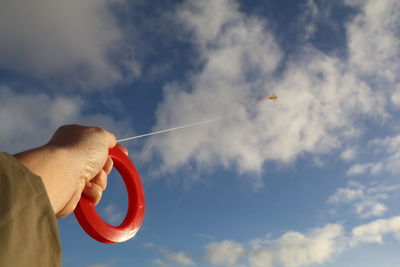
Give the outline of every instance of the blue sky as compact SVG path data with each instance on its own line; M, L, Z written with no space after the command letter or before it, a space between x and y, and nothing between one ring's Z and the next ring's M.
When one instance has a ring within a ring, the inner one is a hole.
M400 144L399 125L400 97L400 31L400 4L397 0L286 1L190 0L145 1L141 0L33 1L18 0L0 4L0 149L11 153L44 144L59 125L70 123L101 126L113 132L120 138L228 115L226 119L193 128L125 143L142 178L146 194L147 208L143 226L135 238L121 244L107 245L96 242L83 232L73 215L59 221L63 250L63 267L203 266L295 267L310 266L334 267L343 266L399 266L400 216L399 202ZM122 221L126 207L126 193L121 179L114 171L109 178L109 185L97 210L109 223L116 224ZM279 100L239 106L234 102L250 100L274 94Z

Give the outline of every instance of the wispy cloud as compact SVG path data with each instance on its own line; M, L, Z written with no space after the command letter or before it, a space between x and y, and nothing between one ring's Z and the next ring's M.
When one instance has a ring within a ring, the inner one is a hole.
M354 159L357 155L357 149L355 148L349 148L345 150L340 154L340 158L345 161L350 161Z
M361 218L375 217L382 216L388 209L384 204L379 202L375 200L368 200L360 202L359 202L355 204L355 212L360 215Z
M121 223L124 217L124 213L118 209L116 205L112 203L109 204L102 208L102 210L101 210L108 222L109 222L114 225L119 225L119 223Z
M147 242L143 244L143 247L146 248L154 248L155 246L155 244L151 242Z
M317 30L316 20L318 20L318 17L320 13L319 10L318 6L314 0L307 0L302 6L303 11L303 15L299 17L299 29L302 34L302 39L303 41L307 41L311 38L312 38L315 33Z
M210 235L202 233L199 233L195 235L201 238L210 240L214 239L214 237Z
M351 180L346 187L337 189L328 199L328 203L337 205L347 205L351 207L353 213L361 218L378 217L384 215L389 209L385 203L392 199L395 195L389 193L400 190L400 184L394 184L386 185L382 184L378 185L375 182L362 184Z
M331 203L342 203L351 202L358 199L362 198L364 196L364 192L363 189L355 188L339 188L331 197L330 195L328 202Z
M370 175L374 176L379 175L383 173L387 173L395 175L400 173L400 135L388 136L390 137L379 138L371 140L366 148L365 148L368 153L375 156L376 160L372 160L368 162L362 163L357 163L351 166L347 172L347 175L351 176Z

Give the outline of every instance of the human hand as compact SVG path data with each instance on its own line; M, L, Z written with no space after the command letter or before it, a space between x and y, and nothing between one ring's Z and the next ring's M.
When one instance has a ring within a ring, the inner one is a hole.
M108 155L108 150L116 145L116 139L113 134L105 130L95 127L87 127L76 125L67 125L59 128L49 142L42 147L15 155L21 162L33 172L41 177L44 184L55 213L58 218L64 217L72 213L80 199L82 193L92 200L95 205L98 203L107 184L107 176L111 171L113 164L111 159ZM127 150L122 146L118 145L120 149L127 154Z

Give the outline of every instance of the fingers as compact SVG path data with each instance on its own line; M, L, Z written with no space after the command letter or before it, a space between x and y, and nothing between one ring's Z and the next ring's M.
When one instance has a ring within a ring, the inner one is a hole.
M128 151L127 148L120 144L115 145L125 154L128 155Z
M67 216L72 213L75 209L81 197L82 192L85 186L85 184L83 180L78 186L74 193L63 209L59 212L56 215L57 218L63 218Z
M116 141L117 141L115 135L112 133L106 130L102 129L103 132L104 130L105 136L106 134L108 144L108 148L112 148L113 147L117 144Z
M94 206L98 204L101 198L102 194L103 191L101 186L95 183L90 182L86 182L85 187L83 190L83 194L92 201L92 202Z
M88 182L89 183L95 184L99 186L102 190L103 192L106 188L107 184L107 173L103 168L93 179ZM111 169L110 170L111 172Z
M98 204L102 196L102 192L106 189L107 185L107 179L108 173L109 175L111 171L113 166L113 162L110 156L108 156L106 161L102 169L94 178L87 182L86 183L85 187L83 190L83 194L88 197L92 201L94 205ZM125 154L128 155L128 150L123 146L119 144L115 145Z
M103 169L107 175L110 174L111 171L113 166L113 161L110 156L108 156L106 161L103 167Z

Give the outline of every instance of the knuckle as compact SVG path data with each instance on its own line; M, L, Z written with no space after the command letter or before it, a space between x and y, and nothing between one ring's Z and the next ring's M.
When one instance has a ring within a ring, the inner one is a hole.
M99 203L102 196L102 190L100 186L96 185L94 185L95 190L94 188L93 193L95 194L93 194L95 205L97 205Z
M103 171L102 170L101 181L101 187L103 191L106 189L107 185L107 173Z
M96 126L88 126L86 128L85 126L85 130L89 133L87 134L97 134L102 132L102 129Z
M101 128L96 126L93 126L92 128L94 132L99 133L103 133L104 131L105 130Z
M101 171L96 177L93 181L93 184L95 184L99 186L103 191L106 189L107 183L107 173L103 170L101 170Z

